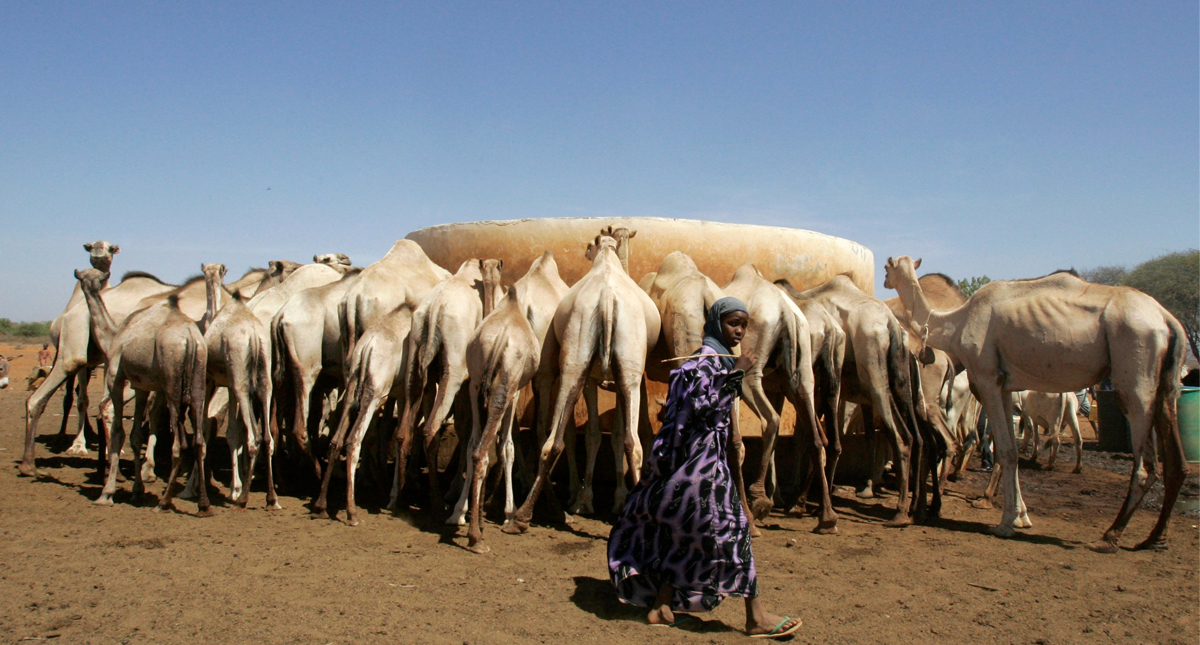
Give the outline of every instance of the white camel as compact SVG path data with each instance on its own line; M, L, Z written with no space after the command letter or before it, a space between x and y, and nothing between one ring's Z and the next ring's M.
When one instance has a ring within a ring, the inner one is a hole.
M616 239L599 235L589 249L593 268L570 289L556 310L552 333L547 336L538 370L557 370L559 374L554 394L555 402L550 424L551 432L541 451L537 476L525 501L504 531L518 533L527 531L535 502L563 448L564 436L571 413L586 379L614 381L624 419L624 459L618 458L616 506L623 505L627 489L624 482L625 466L631 467L635 485L640 477L642 450L635 437L640 402L639 395L647 354L657 341L660 331L660 317L654 304L621 267L616 251ZM614 425L614 433L621 427Z

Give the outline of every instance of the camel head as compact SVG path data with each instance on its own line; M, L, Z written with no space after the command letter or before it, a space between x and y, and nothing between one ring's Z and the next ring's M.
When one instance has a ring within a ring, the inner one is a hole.
M611 224L601 231L601 235L611 237L616 240L616 252L621 261L623 267L628 274L629 240L636 236L636 231L623 227L614 228Z
M504 294L501 282L501 272L503 265L503 259L486 259L478 261L482 276L484 316L488 315L500 302Z
M301 265L298 263L286 260L277 260L268 262L269 271L269 275L273 277L277 276L280 281L285 279Z
M610 236L603 234L596 236L595 240L588 245L585 255L587 259L594 262L604 249L610 249L615 255L618 247L617 240Z
M313 262L320 264L325 264L334 267L346 267L351 266L351 259L345 254L337 253L335 254L317 254L313 256Z
M217 284L222 284L226 272L226 268L224 264L216 263L210 264L202 264L201 266L202 272L206 279L213 278Z
M75 270L74 274L76 279L80 282L81 288L92 293L99 293L109 278L109 273L95 268L81 270Z
M885 263L885 275L884 288L897 289L897 284L908 283L917 283L916 269L920 267L922 260L920 258L914 261L908 256L901 256L894 259L890 256Z
M95 242L83 244L83 248L90 253L90 262L93 268L106 272L110 271L112 259L114 255L120 252L119 246L100 240Z

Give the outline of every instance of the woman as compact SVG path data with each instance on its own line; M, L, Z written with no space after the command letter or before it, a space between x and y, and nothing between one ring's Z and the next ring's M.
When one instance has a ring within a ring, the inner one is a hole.
M775 638L790 635L802 625L801 619L767 613L760 600L747 520L727 460L730 417L745 370L754 364L752 356L732 357L732 349L742 341L749 320L745 305L736 298L723 298L715 303L707 314L703 346L671 374L669 395L661 414L663 424L648 455L647 474L628 496L622 515L610 534L608 549L610 577L622 602L649 608L648 621L653 625L677 626L676 612L711 611L728 595L745 598L747 635L758 638Z

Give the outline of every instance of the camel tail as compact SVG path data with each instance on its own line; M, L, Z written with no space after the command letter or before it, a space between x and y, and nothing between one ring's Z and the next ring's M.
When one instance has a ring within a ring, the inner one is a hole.
M192 414L193 424L196 435L200 437L204 431L202 424L205 416L205 401L207 351L203 351L203 337L197 339L197 335L188 334L185 344L184 355L181 363L182 375L179 381L180 390L178 400L186 402Z
M801 351L800 324L798 319L793 312L786 312L783 317L784 321L783 356L786 365L789 372L788 377L795 392L801 392L800 374L802 357Z
M1181 471L1177 476L1182 477L1182 465L1184 460L1178 424L1178 399L1181 391L1180 372L1185 359L1184 332L1181 325L1172 317L1168 322L1169 336L1166 350L1159 376L1159 384L1155 410L1155 425L1163 452L1179 450L1178 459L1170 459L1164 453L1165 471L1174 467ZM1168 480L1175 473L1163 472Z
M250 335L249 346L249 376L252 392L259 393L271 387L269 375L270 365L270 360L263 345L261 337L256 333Z
M600 364L601 374L606 375L610 371L612 355L612 343L617 311L616 299L612 291L606 291L602 300L600 314L598 322L602 326L601 331Z
M343 366L348 374L357 338L357 309L354 305L356 298L346 297L339 307L339 328L343 353Z
M422 337L418 339L418 344L416 348L418 355L417 367L420 371L421 381L425 382L428 378L429 369L441 349L442 339L438 329L437 320L440 311L435 311L431 309L422 330Z

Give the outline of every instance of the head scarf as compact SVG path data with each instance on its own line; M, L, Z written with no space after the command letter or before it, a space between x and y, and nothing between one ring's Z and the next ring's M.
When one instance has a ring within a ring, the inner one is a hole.
M732 297L724 297L715 302L707 313L704 329L703 345L711 348L719 354L732 355L732 351L727 345L721 323L722 318L728 314L736 312L748 312L745 305L739 299ZM735 363L735 358L721 357L720 360L725 370L731 370Z

